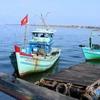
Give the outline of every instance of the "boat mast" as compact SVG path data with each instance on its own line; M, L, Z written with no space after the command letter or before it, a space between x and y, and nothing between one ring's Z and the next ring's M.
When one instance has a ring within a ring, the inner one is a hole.
M45 28L48 29L49 29L49 26L46 24L45 19L49 13L48 11L47 13L44 18L42 14L36 16L39 16L41 19L43 23ZM46 43L44 41L45 53L46 55ZM46 57L46 56L47 55L43 56Z
M92 31L89 39L89 43L91 50L92 48L92 40L93 34Z
M26 47L26 35L27 29L27 25L26 23L25 28L24 39L24 50Z
M21 21L21 26L25 25L25 29L24 38L24 50L26 47L26 35L27 27L28 17L28 13Z
M44 18L42 14L40 15L36 15L40 17L45 27L48 29L50 27L45 23L45 19L49 13L49 11L45 16Z

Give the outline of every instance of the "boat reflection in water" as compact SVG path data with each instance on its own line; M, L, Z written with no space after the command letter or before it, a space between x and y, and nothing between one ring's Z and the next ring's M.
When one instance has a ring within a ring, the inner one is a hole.
M86 61L87 64L90 64L100 66L100 60L94 60L90 61Z
M47 70L42 72L34 73L29 74L22 77L21 78L21 79L31 82L35 82L41 79L42 78L46 77L55 73L58 71L58 66L59 68L58 63L59 65L59 59L58 59L51 68Z

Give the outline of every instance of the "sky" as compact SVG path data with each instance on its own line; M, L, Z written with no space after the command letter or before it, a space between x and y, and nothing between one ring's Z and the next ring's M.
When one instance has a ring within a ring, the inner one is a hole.
M63 25L81 25L96 26L100 26L100 0L0 0L0 24L20 24L20 21L28 14L29 19L29 23L32 24L36 23L37 24L41 23L41 21L39 17L35 15L39 14L43 14L44 16L49 12L48 16L45 19L46 23L50 24Z

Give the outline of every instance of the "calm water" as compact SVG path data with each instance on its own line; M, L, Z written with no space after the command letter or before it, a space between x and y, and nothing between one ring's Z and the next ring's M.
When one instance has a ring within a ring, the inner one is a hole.
M23 79L24 79L31 82L35 81L41 78L41 76L44 77L54 73L57 71L60 71L70 67L76 64L78 64L85 61L85 59L82 52L80 47L78 46L81 44L88 45L88 39L90 35L91 31L92 30L86 29L80 29L62 28L53 28L57 30L57 32L55 34L53 47L54 46L62 49L60 58L59 59L51 69L41 73L36 74L32 74L28 76L23 77ZM23 40L24 34L24 27L16 26L0 26L0 68L0 72L2 72L6 73L10 75L12 75L12 74L14 70L10 62L9 56L10 54L13 50L13 45L15 45L15 44L20 46L23 47L24 39ZM37 27L28 27L27 36L27 44L28 42L28 41L31 37L31 33L29 33ZM9 100L11 100L10 98Z

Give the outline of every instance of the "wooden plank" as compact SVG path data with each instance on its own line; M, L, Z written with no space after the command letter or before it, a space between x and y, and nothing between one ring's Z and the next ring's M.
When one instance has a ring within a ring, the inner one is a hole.
M70 83L77 84L85 86L91 85L91 84L99 79L100 79L100 65L89 64L84 62L80 64L78 64L67 69L63 71L59 72L56 73L44 79L59 81L66 82Z
M0 73L0 91L2 91L9 95L10 95L18 99L23 100L34 100L32 99L37 100L78 100L61 94L50 90L46 88L38 86L32 83L22 80L18 78L15 80L13 77L3 73Z

